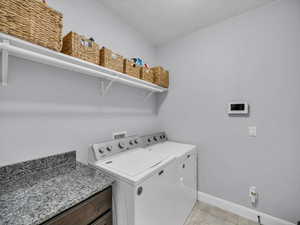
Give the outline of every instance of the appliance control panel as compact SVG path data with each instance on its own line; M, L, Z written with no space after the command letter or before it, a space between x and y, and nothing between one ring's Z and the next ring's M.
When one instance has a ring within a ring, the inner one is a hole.
M118 153L129 150L141 147L145 147L148 146L167 141L167 137L165 133L166 132L160 132L154 134L142 136L131 136L116 140L109 141L97 144L94 144L91 146L95 160L100 160Z
M122 139L114 140L92 145L92 149L94 154L95 160L99 160L124 151L140 147L140 143L139 138L140 137L134 136L131 137L127 137Z
M165 133L166 132L159 132L161 133L150 134L152 135L147 135L140 137L143 148L144 147L152 145L163 142L167 141L167 137Z

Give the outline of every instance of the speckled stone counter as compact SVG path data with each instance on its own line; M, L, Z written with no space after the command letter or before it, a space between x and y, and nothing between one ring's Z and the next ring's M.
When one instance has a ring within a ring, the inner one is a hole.
M75 205L108 187L112 184L113 180L93 168L81 163L76 162L76 154L74 151L63 154L16 164L0 168L0 225L33 225L40 224L69 208Z

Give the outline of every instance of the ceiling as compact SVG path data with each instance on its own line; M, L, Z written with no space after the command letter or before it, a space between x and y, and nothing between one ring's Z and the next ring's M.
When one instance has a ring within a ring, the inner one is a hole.
M274 0L100 0L103 4L145 36L153 45L157 46L196 30L221 21L231 17L263 5Z

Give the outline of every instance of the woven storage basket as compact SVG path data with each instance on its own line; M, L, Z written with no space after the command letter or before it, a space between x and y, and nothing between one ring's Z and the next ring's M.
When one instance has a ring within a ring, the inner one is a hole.
M152 70L145 67L142 67L140 70L140 79L153 83L154 81L154 72Z
M125 73L131 76L138 78L140 78L140 71L141 67L136 65L133 61L126 59L124 61L124 73Z
M113 70L123 73L123 63L124 59L122 56L115 53L111 50L105 47L103 47L100 51L100 65Z
M43 46L56 51L60 51L62 46L62 34L63 18L62 14L55 10L47 6L47 4L42 1L38 0L0 0L0 32L6 33L17 37L24 40Z
M63 53L71 56L76 57L81 59L92 63L99 64L99 46L93 41L85 37L74 32L69 32L63 39L63 46L62 51Z
M160 86L167 88L169 87L169 72L162 67L158 66L160 67L154 67L150 69L153 71L154 75L154 83Z

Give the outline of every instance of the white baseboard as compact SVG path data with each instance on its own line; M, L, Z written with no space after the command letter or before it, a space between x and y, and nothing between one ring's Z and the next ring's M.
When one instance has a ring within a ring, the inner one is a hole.
M261 221L263 225L294 225L296 224L277 218L272 216L252 209L239 205L235 203L224 200L213 196L202 192L198 192L198 200L205 203L212 205L235 214L253 221L257 221L257 215L261 216Z

